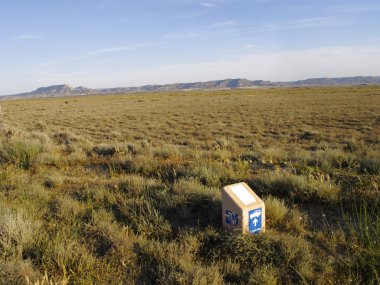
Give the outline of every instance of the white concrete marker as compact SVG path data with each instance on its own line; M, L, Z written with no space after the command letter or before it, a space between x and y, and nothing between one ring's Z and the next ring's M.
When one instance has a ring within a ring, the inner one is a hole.
M252 233L256 234L265 231L265 204L247 184L243 182L223 187L222 192L222 224L224 229L228 231L237 231L245 233Z

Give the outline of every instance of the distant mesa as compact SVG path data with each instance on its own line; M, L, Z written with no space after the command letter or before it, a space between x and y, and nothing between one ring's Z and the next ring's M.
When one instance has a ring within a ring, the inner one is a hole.
M240 78L188 83L180 83L161 85L148 85L137 87L124 87L110 88L92 89L81 86L74 88L65 84L37 88L35 91L6 96L0 96L0 99L33 98L53 97L72 96L99 94L137 93L140 92L161 92L172 91L195 90L209 90L226 89L249 88L278 87L324 86L344 86L370 84L376 85L380 83L380 76L359 76L355 77L329 78L315 78L303 80L284 82L275 82L260 80L249 80Z
M44 94L77 94L86 93L90 91L91 91L91 89L83 87L82 86L74 88L68 85L64 84L60 85L55 85L47 87L41 87L34 91L29 93L39 94L43 95Z

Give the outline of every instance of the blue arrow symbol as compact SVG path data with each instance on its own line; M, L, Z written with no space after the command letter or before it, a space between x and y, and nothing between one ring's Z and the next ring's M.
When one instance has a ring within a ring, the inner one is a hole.
M253 221L254 226L256 227L256 226L258 222L257 218L256 217Z

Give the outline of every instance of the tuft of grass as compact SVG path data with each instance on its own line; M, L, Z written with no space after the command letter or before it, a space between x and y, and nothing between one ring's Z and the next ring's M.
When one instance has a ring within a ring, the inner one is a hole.
M331 181L328 176L320 175L317 179L311 176L297 175L285 172L268 172L258 178L257 188L262 192L267 194L276 195L286 198L290 198L294 201L301 201L305 202L307 201L334 202L338 201L340 193L340 188Z
M275 285L280 284L279 275L278 271L273 267L271 266L262 266L264 267L259 267L254 270L250 275L249 280L249 284L266 285Z
M192 176L195 177L199 178L202 184L212 187L220 187L224 181L226 177L226 170L221 165L215 164L201 164L199 165L194 167L192 171Z
M52 173L48 174L45 174L43 178L43 183L44 187L49 188L55 188L59 187L63 185L64 180L61 174L57 173Z
M282 224L287 215L289 209L285 206L284 201L272 196L270 196L264 199L266 213L266 217L270 219L270 223L277 224Z
M261 158L263 163L276 164L286 161L287 161L288 157L288 153L281 148L277 147L271 147L262 150Z
M108 145L102 144L103 145L95 146L93 149L94 152L99 155L104 156L113 156L116 152L116 147L112 145Z
M33 265L30 260L24 260L18 259L16 260L9 260L5 261L1 260L0 263L0 285L18 285L27 283L26 277L30 280L36 280L40 274L34 270Z
M116 197L116 204L112 207L115 213L116 219L122 222L133 230L136 234L152 238L164 238L169 236L172 232L171 225L165 218L161 212L153 204L148 201L140 200L140 199L135 201L127 199L120 195Z
M305 140L311 140L320 141L322 137L319 131L313 130L306 130L302 132L300 136L300 139Z
M311 281L313 277L313 269L316 265L314 264L310 246L305 239L287 234L282 234L277 236L265 234L261 235L248 235L222 234L212 231L206 232L203 242L202 255L209 262L214 262L220 260L231 260L235 263L239 264L246 275L254 274L254 269L263 267L267 264L271 264L278 271L272 272L272 276L281 276L278 283L295 283L307 280ZM286 268L291 268L291 274L285 275L281 272Z
M42 146L39 142L35 141L31 141L27 142L23 141L13 141L11 142L5 142L0 148L0 161L13 163L19 167L25 169L30 169L36 164L38 156L42 151Z
M47 131L48 128L46 123L42 121L39 121L35 123L34 129L38 131L43 132Z
M142 271L138 281L144 283L150 280L155 280L159 283L176 284L222 284L222 277L218 269L214 264L206 265L202 265L197 258L196 252L198 248L198 243L189 243L181 242L177 243L169 242L160 242L152 241L138 244L135 248L137 255L142 266ZM179 256L177 251L183 251L183 255Z
M346 215L346 223L349 229L347 236L347 258L345 261L346 265L344 269L353 283L372 284L380 284L380 274L379 270L380 258L380 208L379 204L368 204L365 200L360 202L356 202L353 207L351 214Z
M31 280L27 275L26 280L26 284L29 285L65 285L69 284L69 280L65 278L60 280L56 280L55 278L50 278L47 273L46 271L45 274L42 278L37 280L38 281L31 281Z
M361 159L360 164L360 169L362 173L365 173L373 175L380 175L380 159L378 158L370 158L369 157Z
M37 232L40 226L40 222L32 219L25 211L21 210L12 210L3 206L0 209L0 247L1 251L0 255L4 258L13 258L20 257L26 248L32 245Z

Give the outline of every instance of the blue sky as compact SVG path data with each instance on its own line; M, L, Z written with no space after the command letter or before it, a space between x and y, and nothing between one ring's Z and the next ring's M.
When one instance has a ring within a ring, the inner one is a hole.
M363 75L380 75L380 1L360 0L199 0L142 0L138 1L118 0L3 0L0 5L0 95L33 90L41 86L65 83L74 86L82 85L93 88L199 81L240 77L255 80L293 80L314 77L333 77Z

